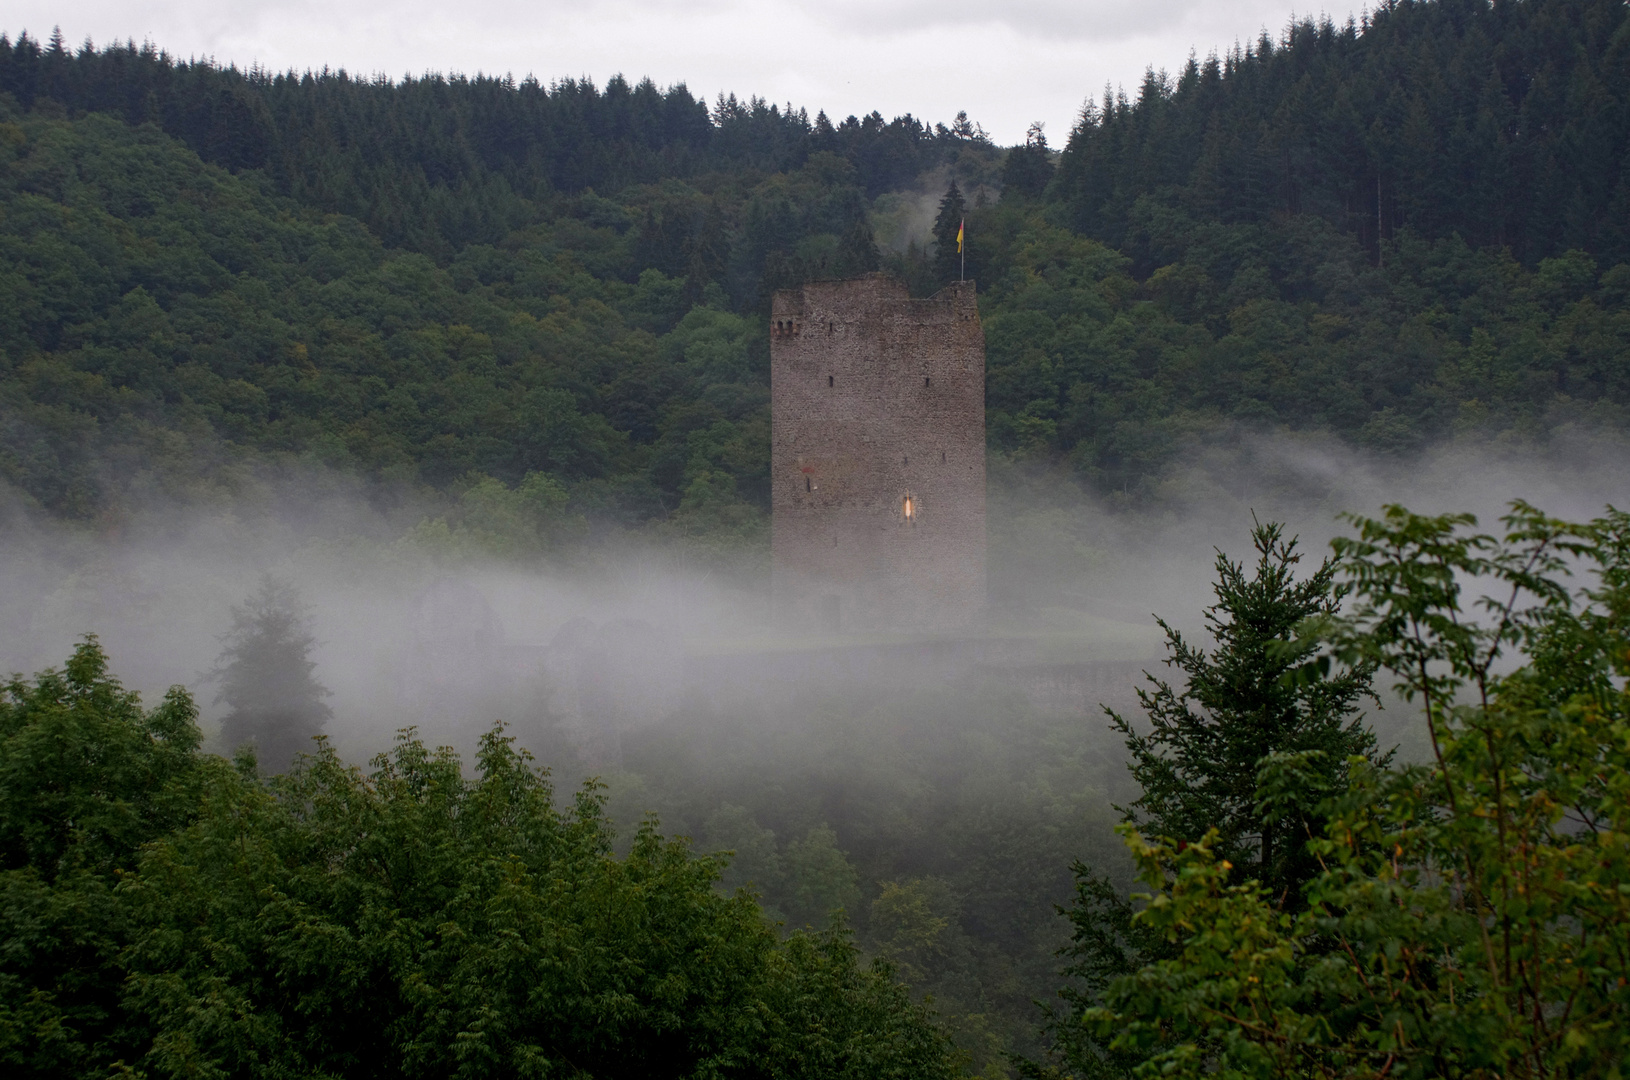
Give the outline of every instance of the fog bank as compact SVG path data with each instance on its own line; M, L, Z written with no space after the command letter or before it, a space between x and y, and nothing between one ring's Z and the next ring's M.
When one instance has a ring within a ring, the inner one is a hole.
M321 474L298 478L293 488L313 497L161 509L100 534L31 521L14 502L8 507L0 566L0 668L26 673L61 664L82 634L98 634L120 679L152 701L173 683L195 690L209 730L222 714L206 674L215 664L231 612L268 572L293 582L312 606L317 679L332 692L331 738L346 757L360 761L388 746L398 728L416 724L430 740L467 748L497 719L541 756L577 759L586 770L617 769L622 734L708 712L746 710L770 725L799 710L788 703L835 686L875 686L883 696L904 688L957 683L1015 696L1034 708L1098 725L1096 702L1127 706L1133 683L1164 654L1153 615L1200 634L1217 550L1248 559L1252 519L1283 521L1312 561L1326 554L1343 512L1373 514L1392 501L1422 512L1471 511L1490 530L1511 499L1524 498L1555 515L1582 520L1630 500L1630 452L1621 440L1576 431L1539 449L1463 442L1408 462L1366 458L1323 438L1243 435L1191 447L1152 507L1087 494L1056 468L994 460L990 470L991 610L987 625L960 635L797 636L769 627L766 575L734 573L649 537L609 533L586 547L528 564L435 549L406 535L418 508L384 508L353 482Z

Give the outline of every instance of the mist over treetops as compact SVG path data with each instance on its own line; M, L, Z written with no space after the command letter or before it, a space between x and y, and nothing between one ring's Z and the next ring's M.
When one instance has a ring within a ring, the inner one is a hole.
M1310 18L1123 88L1082 80L1078 122L1001 147L954 101L937 117L850 116L634 78L380 77L224 67L143 45L0 36L0 652L62 665L0 684L0 1060L29 1075L1023 1077L1332 1075L1378 1077L1619 1075L1629 1042L1626 850L1630 517L1599 505L1621 486L1630 415L1630 10L1622 0L1390 0L1345 23ZM927 297L964 274L975 281L985 342L990 610L965 641L768 632L771 294L810 281L885 272ZM1498 535L1455 512L1495 504L1508 508ZM1259 510L1253 559L1227 538ZM1507 590L1475 610L1467 582Z

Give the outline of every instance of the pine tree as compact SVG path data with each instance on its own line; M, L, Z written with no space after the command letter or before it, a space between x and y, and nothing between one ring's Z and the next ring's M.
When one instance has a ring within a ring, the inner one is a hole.
M258 590L232 611L232 626L223 639L225 645L212 676L220 680L221 689L215 700L231 707L222 724L221 741L232 751L251 745L263 771L284 772L299 753L313 749L311 739L321 734L332 712L323 700L330 693L313 678L315 663L308 656L316 642L310 630L310 610L291 583L269 575L263 577Z
M1258 557L1254 575L1219 551L1216 563L1215 603L1204 615L1216 646L1210 654L1194 646L1164 620L1157 620L1167 637L1170 665L1187 676L1182 690L1151 676L1152 689L1138 692L1151 729L1142 735L1123 717L1109 710L1113 728L1126 736L1131 772L1143 791L1126 814L1143 832L1192 843L1214 826L1222 836L1215 849L1234 864L1239 879L1258 879L1293 908L1298 904L1301 886L1318 868L1304 850L1305 841L1323 831L1313 805L1340 780L1350 756L1376 757L1375 737L1356 714L1361 699L1374 698L1367 670L1345 670L1323 677L1317 662L1288 648L1303 620L1335 614L1341 600L1329 559L1299 582L1294 571L1301 559L1295 538L1285 540L1281 525L1268 522L1252 530ZM1257 771L1269 754L1316 751L1326 776L1311 779L1307 805L1260 808Z
M1036 198L1041 196L1054 170L1042 123L1036 121L1028 128L1025 145L1009 149L1002 171L1002 194L1004 199L1013 196Z
M872 272L878 269L880 258L871 226L862 213L841 238L834 260L834 275L840 277L850 277Z
M934 266L935 276L940 284L959 280L961 276L962 256L958 249L958 235L966 216L966 204L954 178L940 204L933 231L936 246Z
M1304 845L1324 830L1316 808L1326 793L1339 787L1352 755L1378 759L1373 734L1356 714L1361 699L1374 698L1368 669L1329 671L1329 665L1295 648L1296 629L1306 620L1337 613L1342 597L1329 559L1301 581L1294 574L1302 556L1277 522L1255 526L1251 538L1259 557L1253 572L1218 552L1214 590L1218 601L1203 613L1216 647L1209 653L1194 646L1162 618L1170 654L1166 662L1187 677L1182 689L1149 675L1152 689L1138 691L1149 729L1141 734L1126 718L1106 708L1113 729L1124 735L1131 758L1128 767L1143 792L1125 814L1146 835L1193 843L1215 826L1221 837L1212 849L1233 864L1237 880L1255 879L1269 888L1283 910L1302 907L1301 888L1318 870ZM1133 918L1134 909L1109 880L1076 863L1076 899L1065 914L1072 924L1072 943L1063 950L1074 985L1060 993L1066 1007L1049 1018L1055 1053L1078 1076L1126 1076L1137 1062L1108 1050L1079 1020L1083 1012L1100 1004L1110 982L1168 954L1167 943ZM1314 751L1302 799L1265 808L1259 803L1258 770L1270 754Z

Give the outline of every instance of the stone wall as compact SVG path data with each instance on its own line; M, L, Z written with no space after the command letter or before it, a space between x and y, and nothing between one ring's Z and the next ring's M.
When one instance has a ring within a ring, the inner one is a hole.
M984 341L972 282L953 284L929 299L911 300L905 285L882 274L852 280L815 282L774 294L771 321L772 473L772 576L776 620L792 629L840 631L897 629L950 630L975 626L983 614L986 592Z

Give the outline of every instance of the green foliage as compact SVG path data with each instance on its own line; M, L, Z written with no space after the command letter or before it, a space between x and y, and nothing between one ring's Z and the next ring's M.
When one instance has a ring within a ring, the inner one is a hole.
M55 515L73 519L125 514L156 500L231 497L295 459L369 475L389 489L425 484L440 490L444 509L425 518L426 540L518 559L553 553L582 534L579 519L632 527L679 512L676 530L706 553L759 544L767 502L768 350L754 312L776 285L874 269L878 260L855 167L835 151L814 151L802 168L709 193L677 181L537 203L549 213L487 243L467 235L438 261L382 244L358 221L304 210L246 174L229 176L150 127L130 128L97 114L70 121L48 108L21 114L0 100L8 138L0 149L0 245L12 270L0 280L10 317L0 321L0 475ZM567 494L563 505L538 502L550 481Z
M1192 843L1213 831L1212 851L1235 866L1238 875L1258 880L1288 910L1302 907L1302 887L1318 866L1303 850L1307 840L1323 831L1317 807L1324 795L1342 783L1351 758L1375 759L1375 737L1355 714L1362 699L1371 698L1369 662L1333 672L1328 656L1312 656L1290 647L1302 623L1337 613L1344 592L1335 585L1337 566L1328 559L1299 581L1294 572L1302 557L1277 523L1258 524L1251 534L1258 556L1253 575L1220 552L1216 560L1215 605L1205 610L1206 628L1215 645L1210 654L1192 645L1165 620L1156 620L1167 635L1169 665L1184 673L1182 689L1151 676L1152 689L1138 691L1150 727L1145 733L1111 710L1112 727L1126 737L1130 771L1142 792L1129 808L1127 820L1149 835ZM1299 758L1298 786L1281 788L1270 799L1259 784L1258 771L1272 755L1295 755Z
M1004 159L1002 174L1002 193L1004 199L1018 197L1037 198L1042 195L1055 170L1042 125L1038 122L1029 126L1024 145L1012 148Z
M820 925L834 912L841 912L854 908L860 896L856 871L838 846L836 833L827 825L821 824L810 830L806 836L788 845L783 861L787 892L788 913L794 925Z
M1160 265L1187 227L1265 223L1284 215L1313 215L1354 236L1374 258L1390 262L1385 243L1406 228L1434 242L1458 236L1474 247L1511 248L1528 266L1576 247L1609 264L1630 261L1624 152L1630 147L1630 87L1624 7L1613 0L1488 4L1473 0L1378 5L1360 23L1300 18L1275 39L1268 32L1221 57L1191 58L1175 79L1151 69L1133 97L1106 92L1101 103L1089 102L1062 155L1057 189L1074 227Z
M760 826L746 807L724 802L706 820L703 833L708 850L729 853L729 858L721 867L720 883L727 891L748 888L762 893L769 890L778 890L782 880L782 870L774 832Z
M820 934L795 933L784 947L767 996L770 1016L759 1069L761 1075L856 1080L878 1076L906 1080L919 1076L946 1078L959 1075L941 1035L931 1024L932 1011L912 1001L887 964L877 960L868 968L860 966L858 951L846 934L836 930Z
M941 199L932 230L934 245L933 270L938 283L943 284L960 280L962 276L963 254L967 239L964 223L966 212L965 201L954 179Z
M1469 515L1425 517L1391 506L1382 519L1353 518L1358 534L1336 544L1356 599L1351 611L1310 622L1308 640L1353 663L1376 663L1397 678L1399 691L1421 704L1435 749L1432 763L1392 769L1356 760L1349 781L1326 802L1327 829L1308 846L1322 870L1306 887L1309 909L1292 916L1256 881L1239 883L1213 836L1182 850L1128 833L1128 842L1155 894L1139 919L1165 939L1172 955L1113 985L1106 1008L1090 1017L1100 1036L1127 1053L1149 1055L1139 1075L1329 1075L1381 1077L1618 1076L1626 1061L1630 931L1625 825L1627 765L1625 587L1630 581L1630 520L1617 510L1584 525L1558 521L1518 502L1501 537L1475 533ZM1265 763L1262 783L1270 793L1295 788L1305 755L1284 755ZM1495 587L1478 620L1463 599L1463 589L1479 580ZM1565 576L1590 573L1594 583L1572 588Z
M1124 736L1139 794L1126 810L1126 822L1180 851L1201 839L1240 880L1253 880L1282 912L1302 910L1306 883L1321 869L1305 845L1324 831L1323 800L1345 780L1352 761L1376 762L1374 736L1354 713L1370 690L1371 660L1333 671L1330 659L1297 643L1302 625L1339 612L1345 591L1336 585L1337 566L1328 559L1299 580L1295 572L1303 557L1278 523L1258 524L1251 534L1258 558L1252 571L1218 551L1214 604L1203 612L1214 647L1209 653L1191 644L1163 618L1156 620L1167 636L1168 664L1184 675L1181 688L1149 675L1150 688L1137 691L1148 724L1137 726L1107 707L1112 729ZM1171 952L1109 880L1078 861L1074 902L1065 912L1073 928L1064 973L1072 981L1059 993L1065 1008L1047 1011L1055 1057L1079 1076L1127 1075L1138 1058L1082 1024L1118 982ZM1281 767L1271 785L1261 777L1268 763L1295 761L1294 773Z
M1068 938L1054 909L1071 895L1070 861L1083 856L1120 871L1109 798L1120 773L1117 749L1098 725L1082 725L1078 716L1037 712L1017 693L986 686L973 693L930 681L847 688L812 680L776 699L772 712L757 700L690 703L675 721L624 735L622 767L638 778L639 800L619 820L651 808L682 831L694 829L702 850L736 852L723 881L753 889L788 928L826 924L832 906L842 905L863 951L891 963L919 1001L929 999L980 1076L1007 1075L1009 1053L1037 1054L1033 1001L1056 986L1055 952Z
M594 199L593 224L626 227L626 211L593 195L676 178L691 180L723 173L791 171L822 153L845 164L870 197L904 185L945 157L963 152L973 130L964 114L954 130L901 116L887 122L877 114L840 121L722 93L711 109L680 84L661 90L647 79L633 86L617 75L600 88L587 79L566 78L545 86L533 79L427 75L398 82L353 78L342 70L279 74L177 60L146 44L60 50L24 36L0 49L0 93L10 94L27 110L44 103L115 115L129 125L154 124L208 161L235 172L252 171L305 205L357 217L388 244L442 257L470 243L497 243L505 234L548 217L546 205L559 192ZM717 240L712 223L686 215L657 214L654 219L665 239L663 261L649 263L673 277L708 263Z
M712 868L647 830L625 862L608 860L609 837L592 792L563 814L555 810L547 783L501 740L490 736L483 745L477 779L465 781L456 759L407 738L366 777L327 752L272 791L233 782L199 823L149 852L130 898L149 928L135 950L130 1000L158 1031L148 1065L164 1074L285 1068L339 1074L551 1073L567 1068L636 1073L720 1068L744 1021L763 935L749 903L714 900L708 890Z
M948 882L934 876L901 882L883 882L871 906L870 925L880 955L889 960L910 984L925 987L947 967L951 959L953 928L960 914L958 902Z
M1057 994L1064 1006L1046 1005L1043 1013L1051 1061L1044 1064L1028 1060L1020 1065L1023 1076L1051 1078L1061 1074L1094 1079L1128 1076L1149 1053L1145 1046L1140 1053L1116 1045L1082 1020L1103 1003L1111 987L1169 951L1160 935L1138 916L1136 909L1120 887L1080 860L1072 866L1076 893L1063 913L1070 923L1071 940L1058 954L1067 961L1063 973L1069 981Z
M133 1059L141 1038L120 1005L125 973L121 957L134 932L130 911L115 887L136 866L142 846L184 826L197 813L202 774L196 708L184 689L174 687L157 708L147 711L109 675L106 658L94 637L87 637L61 671L45 671L30 684L15 676L0 695L0 943L0 1061L15 1074L43 1077L83 1076L85 1064Z
M495 478L474 474L464 477L465 487L456 504L446 514L422 521L403 538L409 545L448 555L477 555L513 559L537 556L558 551L581 537L586 530L586 520L568 508L570 497L564 486L548 473L533 471L512 488Z
M1055 168L1039 129L1003 156L965 116L948 128L874 114L837 123L731 96L708 108L681 87L436 78L361 82L338 72L299 78L181 63L135 46L56 52L24 37L0 50L0 252L0 477L59 518L118 517L160 499L230 498L297 458L440 496L425 518L459 535L457 500L472 472L515 488L536 471L555 478L594 530L665 522L700 558L755 567L767 502L767 351L761 316L774 288L886 266L921 296L960 276L954 225L967 217L967 276L978 281L988 333L988 435L997 452L1064 466L1099 492L1138 502L1160 499L1175 470L1219 468L1202 448L1273 429L1326 431L1380 456L1403 457L1447 437L1532 442L1573 426L1624 428L1630 396L1618 359L1630 345L1623 177L1627 83L1622 4L1549 0L1507 8L1437 0L1385 8L1360 26L1299 23L1289 31L1087 111ZM871 230L948 171L955 187L926 246L894 236L881 259ZM743 319L746 364L678 366L698 311ZM524 559L559 550L521 520L515 536L460 535L450 544ZM999 205L963 207L960 192L1000 184ZM696 437L741 448L699 464Z
M271 781L199 752L193 704L179 689L149 713L108 677L102 652L88 639L64 671L11 682L0 705L0 913L6 932L0 958L0 1061L26 1075L79 1076L131 1069L150 1076L573 1076L953 1076L953 1051L934 1019L881 964L866 968L842 927L780 939L749 895L721 896L714 888L722 865L645 825L620 859L594 783L560 807L545 774L496 729L483 739L472 777L451 750L431 751L409 731L366 772L344 764L326 744Z
M1385 458L1405 459L1436 440L1461 438L1532 444L1573 425L1622 429L1629 398L1614 359L1630 347L1630 317L1615 268L1604 273L1581 251L1565 258L1568 270L1525 267L1500 250L1474 250L1456 237L1432 241L1407 230L1390 239L1387 266L1377 268L1353 239L1311 215L1249 225L1170 219L1173 244L1141 282L1134 261L1101 243L1054 225L1034 206L1005 204L969 215L969 276L979 278L987 342L987 427L992 448L1020 458L1063 464L1095 488L1135 501L1155 499L1175 469L1189 466L1226 483L1212 448L1256 431L1328 431Z

